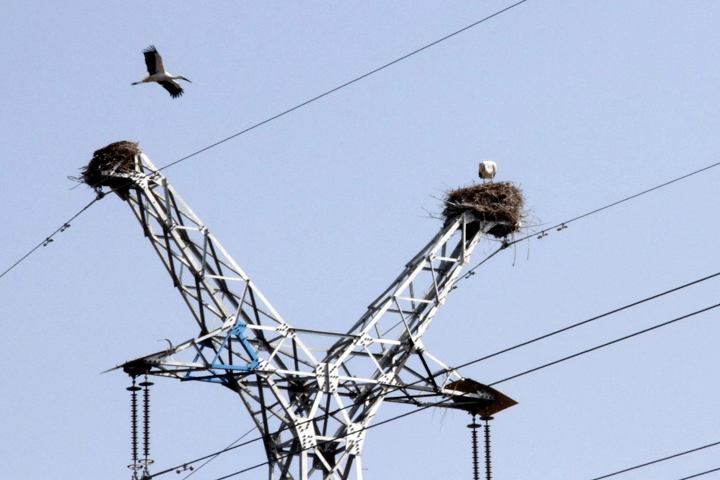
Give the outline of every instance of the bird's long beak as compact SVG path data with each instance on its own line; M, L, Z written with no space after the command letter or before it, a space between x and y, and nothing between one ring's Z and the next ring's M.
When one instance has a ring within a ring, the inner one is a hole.
M189 82L190 83L192 83L190 80L184 77L182 77L182 79Z

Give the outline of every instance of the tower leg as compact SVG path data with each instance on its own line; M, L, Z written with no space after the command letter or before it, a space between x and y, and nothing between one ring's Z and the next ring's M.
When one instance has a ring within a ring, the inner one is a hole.
M363 476L362 469L362 465L361 456L357 456L355 457L356 469L356 476L357 480L362 480L362 474Z
M303 450L300 455L300 474L299 476L300 480L308 480L308 454L307 450Z

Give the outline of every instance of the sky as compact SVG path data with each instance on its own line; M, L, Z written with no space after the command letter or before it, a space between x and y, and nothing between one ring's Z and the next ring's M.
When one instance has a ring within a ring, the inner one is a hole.
M720 3L710 1L530 1L368 77L164 170L168 180L292 326L336 331L349 328L443 224L438 219L444 191L476 182L478 161L493 160L498 164L497 180L512 181L523 190L530 213L526 233L552 226L718 162L720 115ZM99 148L120 140L135 140L155 165L165 166L369 72L513 4L507 1L281 2L27 2L9 1L0 17L0 125L0 222L3 234L0 271L4 271L95 198L91 189L71 181ZM178 343L197 334L193 320L126 204L110 194L0 279L0 380L0 477L9 479L130 478L130 379L120 371L101 373L123 362L164 348L164 337ZM720 271L719 167L705 171L504 250L453 291L423 339L427 350L447 364L458 365ZM495 386L519 404L498 414L492 424L493 474L496 479L589 479L719 441L719 308ZM221 450L253 427L237 395L218 386L157 379L152 391L151 454L157 471ZM368 431L363 454L364 478L472 478L469 415L432 408ZM487 384L716 304L719 277L462 370L463 375ZM626 479L678 479L720 467L718 446L615 477ZM171 73L188 77L183 98L173 99L157 84L130 86L146 74L141 50L155 44ZM221 455L190 478L211 480L266 461L258 443ZM408 412L412 407L385 403L375 422ZM473 265L498 247L489 239L476 248ZM265 479L261 468L233 478Z

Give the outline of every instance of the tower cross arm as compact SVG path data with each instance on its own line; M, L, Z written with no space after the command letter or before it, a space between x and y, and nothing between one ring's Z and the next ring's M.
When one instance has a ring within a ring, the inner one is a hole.
M241 268L146 155L141 152L135 155L131 164L101 172L115 183L123 182L123 188L115 190L131 208L143 231L171 278L174 286L178 290L199 328L197 337L165 351L143 357L151 367L151 373L175 376L177 371L187 376L198 365L223 365L225 374L231 371L252 371L261 366L272 369L288 369L286 359L277 352L282 339L292 336L292 327L284 320L251 279ZM298 339L293 339L295 346L303 355L302 361L314 367L315 359L311 351ZM169 358L186 351L186 358L179 363Z
M429 392L438 395L449 395L444 386L465 379L459 372L442 362L426 350L422 338L449 294L453 289L479 241L495 226L496 222L480 220L469 210L447 220L442 229L406 265L402 272L378 298L370 304L367 311L348 332L348 337L338 340L329 350L323 362L341 366L351 384L353 378L371 380L364 384L356 379L357 397L379 402L390 392L401 391L405 397L411 398L415 395L427 396ZM356 403L353 414L369 420L371 409Z

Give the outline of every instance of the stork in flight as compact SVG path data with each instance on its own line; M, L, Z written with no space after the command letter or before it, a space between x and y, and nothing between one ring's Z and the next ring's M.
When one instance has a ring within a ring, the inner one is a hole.
M159 84L169 92L172 98L179 98L183 93L183 88L174 80L181 79L191 83L193 82L182 76L173 76L164 69L162 58L154 46L151 45L143 51L149 75L143 78L141 81L132 83L134 85L151 82L155 82Z
M479 166L479 175L484 181L488 178L491 182L497 171L497 166L495 162L489 161L482 161Z

